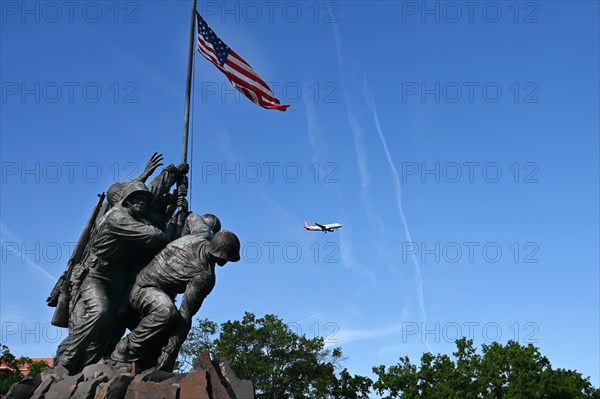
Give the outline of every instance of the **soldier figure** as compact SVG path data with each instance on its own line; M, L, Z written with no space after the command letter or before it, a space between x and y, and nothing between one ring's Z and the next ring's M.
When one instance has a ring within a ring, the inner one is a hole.
M77 244L85 246L82 257L74 257L74 263L61 277L48 298L49 306L57 306L52 323L58 326L68 327L68 321L78 298L81 285L88 272L91 263L85 261L96 238L100 221L107 219L109 214L122 207L123 196L129 185L134 184L139 186L140 182L144 183L162 163L162 154L154 153L149 160L143 172L134 181L114 183L108 190L107 197L108 202L96 209L97 216L93 222L85 242ZM143 217L144 222L149 222L160 230L164 230L177 205L177 195L168 193L170 189L178 180L187 179L185 175L189 170L189 165L184 163L177 167L171 164L164 168L158 176L154 178L147 188L153 196ZM127 320L128 302L124 301L121 305L113 319L117 321L112 338L103 355L110 355L116 344L125 332L125 326L130 322L136 322ZM132 270L126 290L126 298L135 278L135 274L157 253L162 246L154 249L150 248L140 252L140 256L133 260L128 267ZM58 346L54 364L61 364L60 359L65 349L69 347L70 334ZM57 301L59 295L69 298L64 306ZM185 198L179 201L185 206ZM135 217L141 221L140 214ZM69 281L65 285L65 278Z
M121 340L110 358L116 362L125 363L135 361L143 368L156 367L171 372L180 348L191 327L193 317L215 285L215 265L224 266L228 261L237 262L240 258L240 242L235 234L227 230L220 231L220 223L214 215L199 216L193 213L187 217L186 226L190 233L170 243L138 274L130 295L131 306L140 313L140 323L130 334ZM175 307L174 299L178 293L184 293L179 310Z
M177 166L171 164L164 168L159 175L150 182L147 187L153 196L151 203L145 215L145 219L149 221L156 227L164 229L169 218L174 213L177 198L177 194L170 194L169 189L176 183L178 179L188 179L185 176L189 170L189 166L186 162ZM107 194L108 208L114 207L120 203L123 197L123 193L125 189L130 182L116 182L108 190ZM148 162L142 174L131 182L140 181L144 183L162 163L162 154L154 153ZM179 195L183 197L187 196L187 190Z
M154 199L153 195L141 181L134 180L124 187L121 204L114 207L99 221L87 255L83 263L83 269L88 271L75 298L69 321L69 336L64 349L58 359L58 363L68 369L71 374L77 373L86 365L95 363L101 359L110 344L115 326L118 322L117 312L122 301L126 300L132 275L139 267L140 259L157 252L175 237L181 227L177 225L177 212L170 220L164 231L153 226L144 220L143 216Z
M170 188L189 171L189 164L180 164L177 168L171 163L159 173L146 188L152 195L146 209L143 213L143 220L162 230L166 229L168 221L175 211L178 197L169 193ZM123 200L124 194L131 184L145 183L148 178L161 165L162 154L155 153L149 160L145 169L141 175L130 182L117 182L110 186L107 192L107 202L99 215L104 217L98 219L96 226L98 226L101 220L106 219L109 212L118 209ZM83 279L88 271L85 264L80 264L75 269L71 278L73 293L71 297L75 298ZM145 251L146 259L138 258L135 274L157 253L152 251ZM90 242L94 240L96 235L97 228L92 235Z

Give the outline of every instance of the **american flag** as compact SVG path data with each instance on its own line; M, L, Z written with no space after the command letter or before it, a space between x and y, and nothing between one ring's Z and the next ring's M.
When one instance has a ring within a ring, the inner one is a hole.
M265 108L285 111L290 105L281 105L279 100L275 98L271 89L260 77L251 66L225 44L214 32L207 24L197 11L196 11L198 31L198 51L226 75L234 87L242 93L253 102Z

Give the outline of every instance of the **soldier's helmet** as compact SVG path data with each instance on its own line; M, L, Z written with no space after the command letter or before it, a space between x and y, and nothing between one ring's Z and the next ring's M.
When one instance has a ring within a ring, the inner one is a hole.
M153 200L153 194L149 191L147 187L143 182L136 180L127 183L123 190L122 197L122 203L126 202L129 198L135 194L140 193L147 197L148 206Z
M117 183L112 184L109 188L107 192L107 200L110 205L113 206L117 205L121 200L126 183L121 182L117 182Z
M240 242L237 236L233 232L226 230L221 230L214 235L210 242L211 252L215 257L232 262L236 262L240 260Z
M211 237L219 231L221 230L221 222L215 215L211 214L205 214L201 216L193 212L191 212L187 217L185 221L181 235L184 236L190 234L198 234L203 232L202 226L205 224L210 228L212 233L210 236ZM199 224L199 220L203 220L203 223Z
M207 225L210 227L214 235L215 234L222 230L221 229L221 223L219 219L213 214L203 214L202 217Z

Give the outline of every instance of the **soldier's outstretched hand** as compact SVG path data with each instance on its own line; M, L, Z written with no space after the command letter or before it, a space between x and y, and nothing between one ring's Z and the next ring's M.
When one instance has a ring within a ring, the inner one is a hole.
M164 165L161 163L163 160L163 155L158 153L159 152L155 152L151 157L146 166L145 170L149 171L151 176L158 167Z
M145 182L154 172L159 166L162 166L163 155L158 153L159 152L155 152L151 157L147 163L147 164L143 172L138 179L143 182Z

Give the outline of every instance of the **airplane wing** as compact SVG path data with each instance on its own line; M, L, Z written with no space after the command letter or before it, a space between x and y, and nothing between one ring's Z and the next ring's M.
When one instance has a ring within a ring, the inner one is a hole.
M314 224L320 228L324 230L328 229L327 228L326 226L315 222Z

